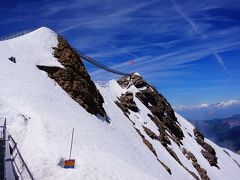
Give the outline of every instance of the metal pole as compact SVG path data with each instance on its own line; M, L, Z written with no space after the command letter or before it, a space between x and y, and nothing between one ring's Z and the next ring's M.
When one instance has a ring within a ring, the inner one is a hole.
M5 117L3 130L3 135L4 141L8 140L6 138L6 119Z
M73 127L72 134L71 145L70 150L69 161L71 158L72 146L73 142L74 130L74 129Z

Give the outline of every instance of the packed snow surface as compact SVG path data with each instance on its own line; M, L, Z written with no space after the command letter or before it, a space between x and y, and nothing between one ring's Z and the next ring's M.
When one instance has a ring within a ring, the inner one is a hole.
M171 179L193 179L193 177L181 166L175 160L158 141L150 139L142 129L143 123L154 132L159 133L156 126L147 115L150 111L135 97L135 101L140 111L137 113L131 112L129 116L135 123L135 127L139 129L144 136L151 142L155 149L160 160L166 164L172 171L171 176L160 163L156 159L155 155L147 148L131 123L114 102L123 93L127 91L118 85L118 83L114 80L108 82L104 85L97 85L97 86L105 100L104 107L110 119L111 123L109 124L90 114L72 99L69 96L64 90L44 73L37 68L36 65L58 66L62 67L60 63L53 57L53 47L57 47L57 36L54 32L47 28L41 28L31 33L14 39L0 42L0 123L2 124L4 118L7 118L7 126L9 132L17 142L24 159L25 160L35 179L53 179L64 180L68 179L105 180L148 180ZM229 157L221 148L210 141L206 140L216 151L220 170L215 167L211 167L208 162L201 154L201 146L196 143L193 133L193 126L178 114L176 115L184 133L183 147L192 152L196 157L200 165L206 169L210 178L220 180L235 180L239 179L240 169L232 159L233 158L240 164L240 157L231 151L225 150L233 157ZM68 159L70 146L72 128L75 128L72 156L76 161L76 165L75 169L64 169L58 165L61 158ZM189 169L198 175L198 173L194 168L189 160L181 153L181 149L172 141L172 148L176 153L183 164ZM8 58L12 57L16 57L16 63L11 62ZM133 92L139 91L134 86L129 89Z

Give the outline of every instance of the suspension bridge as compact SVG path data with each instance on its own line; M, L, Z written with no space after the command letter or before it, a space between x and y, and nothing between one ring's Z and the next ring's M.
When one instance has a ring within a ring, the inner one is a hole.
M126 73L115 70L104 65L100 63L92 58L88 56L76 49L75 50L78 54L80 58L96 66L109 72L114 74L126 76L131 76L131 73Z

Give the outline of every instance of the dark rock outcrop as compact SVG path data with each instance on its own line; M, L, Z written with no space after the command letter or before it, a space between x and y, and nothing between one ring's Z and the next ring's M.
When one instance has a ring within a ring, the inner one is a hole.
M148 128L144 126L143 127L143 128L146 134L152 139L158 139L158 137L153 131Z
M240 164L230 155L227 151L223 149L224 152L237 164L240 169Z
M182 164L182 163L175 152L170 148L168 147L166 147L166 149L173 158L187 171L190 173L188 174L190 174L197 180L199 180L199 178L195 173L191 171Z
M217 166L215 167L219 168L217 164L217 157L212 155L207 151L205 150L201 150L201 152L204 158L208 160L209 164L212 166Z
M155 119L152 115L149 114L148 115L153 122L155 123L158 128L160 134L159 135L158 139L163 146L166 147L168 146L166 145L171 145L171 142L168 135L167 134L163 125L160 121L156 120L158 119L155 115Z
M196 179L199 179L198 176L183 165L177 155L168 145L172 145L170 139L171 139L180 147L182 144L181 140L183 139L184 135L181 129L173 110L171 106L168 102L154 87L149 84L140 76L136 74L132 74L129 78L129 76L122 77L118 82L123 88L128 88L134 85L140 91L135 94L138 99L150 110L152 114L148 114L151 120L155 123L158 128L159 132L159 137L153 132L149 129L143 126L144 131L150 138L154 140L158 140L166 149L173 158L187 171ZM143 139L143 141L150 150L156 155L156 151L152 149L152 146L149 141L146 141L143 135L140 134ZM171 173L167 167L165 167L168 172ZM125 111L125 115L128 113ZM141 132L136 129L139 133ZM159 161L163 166L163 164Z
M182 152L186 157L188 159L192 161L192 163L193 167L197 170L202 180L210 180L210 179L207 174L207 171L203 168L201 167L193 153L192 154L189 150L188 152L184 147L182 150Z
M189 168L184 167L186 171L187 171L197 180L199 180L199 177L193 172L188 169Z
M236 160L232 158L235 163L236 163L239 168L240 168L240 165Z
M16 63L16 58L12 56L9 58L8 58L11 62Z
M114 102L119 106L122 111L128 114L130 113L129 110L131 110L135 112L138 112L139 110L134 100L133 93L128 91L124 94L120 94L122 95L117 99L119 100Z
M56 81L70 96L74 100L90 113L95 115L99 115L106 118L107 122L108 120L105 111L103 107L104 100L94 83L91 79L80 58L73 48L72 48L64 38L58 35L58 43L57 47L54 47L54 57L58 59L58 61L65 67L63 68L59 67L37 66L40 70L47 72L49 77Z
M209 176L207 175L207 171L203 168L200 166L198 162L192 162L192 164L194 167L198 172L202 180L210 180Z
M171 170L168 166L158 159L158 157L156 151L153 147L151 143L144 137L144 134L143 136L139 130L135 128L135 129L138 133L142 139L144 144L147 146L150 151L152 151L153 154L157 157L157 161L160 162L170 175L171 175Z
M143 136L139 130L135 128L138 133L141 137L144 143L148 148L149 149L150 149L155 156L157 156L156 152L152 145L144 136L144 134Z
M168 172L171 176L171 173L172 175L171 170L168 166L158 159L157 159L164 167Z
M194 130L193 128L194 136L198 139L204 141L204 137L203 134L198 130L200 129L195 128Z
M183 165L179 159L177 155L171 148L167 147L166 149L169 153L179 164L183 166Z
M118 82L122 87L129 87L133 85L141 91L136 93L136 97L151 111L154 116L152 119L154 121L158 128L162 128L165 130L169 131L169 133L176 137L177 141L181 144L180 140L182 140L184 136L182 131L175 116L174 111L171 106L168 102L154 87L149 84L140 76L136 74L131 75L131 77L127 76L126 77L122 77Z
M198 144L202 146L203 150L201 152L204 158L207 159L210 165L219 168L219 166L217 164L217 159L215 150L210 145L204 141L204 137L202 133L197 129L196 128L192 131L194 132L195 139Z

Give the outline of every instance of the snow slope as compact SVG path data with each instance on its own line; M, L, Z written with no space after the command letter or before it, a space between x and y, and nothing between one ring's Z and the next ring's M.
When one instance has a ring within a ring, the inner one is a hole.
M53 52L52 47L57 47L57 36L54 32L47 28L40 28L40 29L20 37L5 41L0 41L0 123L2 124L5 117L7 121L8 130L18 144L20 150L35 179L84 179L89 180L93 179L130 180L185 179L194 179L182 166L181 167L159 142L148 137L142 128L142 125L147 123L147 127L157 134L158 132L156 126L147 115L150 111L135 97L135 101L140 111L139 113L131 112L129 116L135 123L135 125L153 145L161 161L171 168L172 174L171 176L157 160L155 156L147 147L142 140L129 120L114 102L123 93L128 90L119 86L115 80L110 81L104 85L96 84L105 101L104 107L110 119L111 125L90 114L77 103L71 99L67 93L44 73L37 68L36 65L57 66L62 67L60 63L52 55ZM220 170L215 167L210 166L207 160L201 154L201 146L196 143L193 133L193 126L178 114L176 115L184 133L183 146L195 155L200 165L206 169L211 179L224 180L228 179L235 180L239 179L240 169L236 163L231 159L234 158L240 165L240 156L228 150L226 150L232 157L226 154L222 148L207 140L207 142L216 149ZM64 169L58 165L61 158L68 158L70 145L71 131L75 127L75 135L74 139L72 157L76 159L76 169ZM172 141L172 148L176 153L183 164L190 170L198 175L198 173L187 158L182 154L181 149ZM12 56L16 57L16 64L7 59ZM129 88L133 93L139 90L133 86Z

